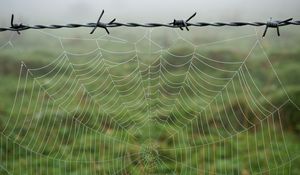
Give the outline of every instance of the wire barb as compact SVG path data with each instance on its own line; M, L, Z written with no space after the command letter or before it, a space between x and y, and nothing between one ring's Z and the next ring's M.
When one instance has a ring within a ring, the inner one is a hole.
M188 32L189 30L188 26L190 26L190 24L188 23L192 18L196 16L196 12L186 20L178 20L174 19L173 23L169 23L171 24L175 27L177 27L181 29L182 31L184 26Z
M290 21L294 20L292 19L294 18L290 18L282 21L273 21L271 16L270 20L266 23L266 26L262 37L265 37L268 29L269 27L272 28L276 28L277 30L277 35L280 36L279 26L280 28L280 26L290 24Z
M91 34L95 33L94 32L97 28L98 27L104 28L106 30L107 34L110 34L108 29L107 28L108 25L112 25L115 21L116 20L115 18L108 23L103 23L100 21L104 13L104 10L102 10L101 14L98 19L97 23L95 23L93 30L89 33Z
M24 27L22 23L18 24L14 24L14 14L12 14L11 19L11 27L10 28L14 31L16 31L20 36L20 29L21 31Z

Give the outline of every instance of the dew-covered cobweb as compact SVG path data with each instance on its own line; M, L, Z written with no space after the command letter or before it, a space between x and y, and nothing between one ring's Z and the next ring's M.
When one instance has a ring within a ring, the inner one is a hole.
M50 31L25 31L20 35L13 33L6 33L8 40L2 41L1 52L12 50L16 51L15 59L19 60L15 99L7 106L12 109L8 118L3 124L1 144L15 154L1 152L3 159L12 160L14 164L1 163L2 173L19 174L25 171L31 174L243 174L262 174L272 172L290 171L289 165L298 155L289 152L285 143L285 137L281 123L283 119L281 111L288 104L294 105L299 110L291 99L276 72L266 50L264 40L260 36L261 31L253 28L246 29L238 35L234 29L223 37L217 29L210 29L210 38L205 36L205 29L194 29L190 32L171 29L149 29L135 28L125 31L112 30L110 36L99 30L95 35L74 35ZM273 101L274 93L283 93L279 102ZM264 67L255 66L254 60L264 62ZM265 78L265 73L273 77L271 81ZM36 50L34 56L27 53L31 50ZM39 60L39 64L35 64L31 59ZM33 34L35 39L28 41ZM47 50L54 50L50 54Z

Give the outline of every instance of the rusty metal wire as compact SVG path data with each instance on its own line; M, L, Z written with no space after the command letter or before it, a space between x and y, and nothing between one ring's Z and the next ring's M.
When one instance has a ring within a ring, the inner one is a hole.
M143 23L145 24L137 23L124 23L116 22L115 23L116 19L111 20L109 23L104 23L100 21L104 13L104 9L101 14L96 23L79 24L51 25L34 25L14 24L14 15L12 15L11 20L11 27L0 27L0 32L9 31L17 31L19 35L21 31L32 29L50 29L73 28L78 28L82 27L89 28L94 28L89 34L93 34L97 27L105 29L108 34L109 34L108 28L121 27L140 27L153 28L157 27L180 28L182 31L184 27L189 31L189 27L205 27L209 26L216 27L222 27L227 26L231 27L252 26L266 26L263 36L263 38L266 34L268 28L276 28L278 36L280 36L279 27L283 26L292 25L300 25L300 21L291 21L294 19L290 18L285 20L280 21L278 20L273 22L272 18L266 22L211 22L213 23L207 22L197 22L193 23L189 22L192 18L196 16L196 12L190 17L186 20L178 20L174 19L174 21L170 23Z

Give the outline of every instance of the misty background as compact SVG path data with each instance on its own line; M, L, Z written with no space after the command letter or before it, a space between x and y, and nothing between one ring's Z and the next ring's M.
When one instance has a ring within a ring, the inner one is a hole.
M159 28L155 30L147 28L108 28L112 35L108 36L105 30L98 28L94 34L90 35L91 28L48 30L33 30L21 31L20 35L13 31L0 32L0 175L20 175L29 174L50 175L54 174L65 175L117 174L121 175L160 174L228 174L251 175L255 174L274 175L299 175L300 169L300 39L299 26L280 27L281 37L277 36L276 29L269 29L265 38L261 37L265 27L216 27L192 28L189 32L171 28ZM15 24L41 25L96 22L102 10L106 11L101 21L108 22L114 18L121 23L133 22L142 23L152 22L169 23L176 19L186 19L197 11L197 16L190 22L229 22L233 21L266 22L271 16L275 20L284 20L292 17L296 20L300 20L300 0L134 0L0 0L0 27L10 27L11 14L15 15Z
M83 23L96 21L102 9L106 10L103 20L107 20L114 18L121 22L168 22L174 19L186 18L194 12L199 13L193 21L231 21L235 20L258 21L264 21L272 17L275 19L284 19L292 16L296 20L300 19L300 0L250 0L246 1L240 0L211 0L207 1L195 0L182 0L178 1L168 0L153 0L149 1L143 0L88 0L90 1L82 0L53 0L49 1L41 0L28 0L24 1L16 0L0 1L0 24L5 26L9 25L10 17L13 12L16 16L16 19L24 23L34 24L39 23L43 24L48 23L73 23L71 22Z

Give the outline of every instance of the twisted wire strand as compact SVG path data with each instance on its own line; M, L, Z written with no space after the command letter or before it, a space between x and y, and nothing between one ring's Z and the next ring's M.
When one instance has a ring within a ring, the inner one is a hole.
M93 28L98 25L96 24L98 23L89 23L85 24L76 24L56 25L57 24L49 25L32 25L34 26L26 25L22 25L22 27L18 28L8 27L4 27L0 28L0 32L9 31L22 31L32 29L52 29L73 28L79 28L83 27L88 28ZM228 26L232 27L249 26L266 26L268 22L217 22L213 23L203 22L197 22L195 23L187 23L187 26L198 27L205 27L209 26L218 27ZM175 26L171 23L166 24L160 23L147 23L143 24L137 23L122 23L117 22L108 25L105 27L109 28L120 27L145 27L152 28L159 27L178 28L178 26ZM288 22L279 24L278 26L296 25L300 25L300 21L291 21L293 22Z

